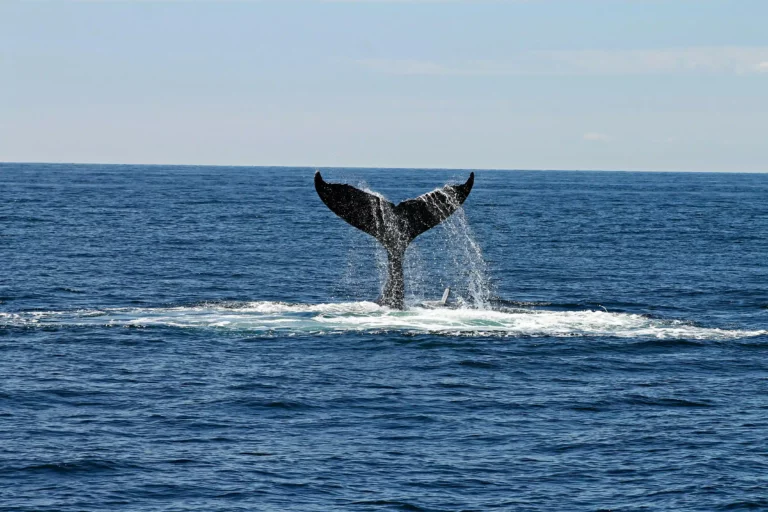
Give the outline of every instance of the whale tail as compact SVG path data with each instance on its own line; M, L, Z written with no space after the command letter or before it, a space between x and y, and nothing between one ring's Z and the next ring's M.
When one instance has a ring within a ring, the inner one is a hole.
M474 172L462 185L448 185L412 199L407 200L395 205L378 195L360 190L347 184L331 183L325 182L318 170L315 175L314 180L316 191L328 208L351 225L374 237L384 246L388 254L388 278L378 303L396 309L404 309L404 283L402 265L406 248L419 235L437 225L456 211L468 197L474 182Z

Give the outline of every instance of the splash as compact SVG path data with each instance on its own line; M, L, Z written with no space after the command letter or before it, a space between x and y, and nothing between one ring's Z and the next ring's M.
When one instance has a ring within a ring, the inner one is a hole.
M411 243L408 235L403 232L393 209L382 207L391 204L384 195L369 188L366 183L362 182L357 185L361 190L381 200L371 202L372 216L376 221L375 233L387 233L390 239L382 243L390 248L396 246L405 251L404 258L394 256L396 265L402 265L406 303L410 306L438 298L446 287L452 287L454 300L461 306L479 309L489 309L489 302L492 295L487 264L483 257L481 248L472 231L458 196L446 192L446 187L438 188L411 201L424 201L429 208L445 220L419 236ZM393 256L391 249L389 253L378 244L374 244L375 261L382 295L387 296L393 279L399 278L400 272L392 272ZM358 273L359 263L352 266L348 263L345 282L348 286L354 283L349 277L354 273ZM348 260L360 261L356 253L349 256ZM362 252L370 252L366 246Z
M0 313L0 327L46 328L53 327L160 328L213 329L247 333L252 336L266 336L325 335L343 333L374 333L390 332L460 336L530 337L607 337L630 338L720 340L768 335L768 330L737 330L703 327L679 320L651 318L639 314L616 313L599 310L557 311L514 308L493 310L412 308L407 311L396 311L368 302L345 302L326 304L298 304L262 301L258 302L205 304L164 308L118 308L65 311L46 311L11 313Z
M492 293L487 264L483 256L482 251L470 227L464 210L460 208L448 219L442 224L442 230L438 231L440 242L451 263L449 274L454 275L453 288L460 302L474 308L486 310L490 309L490 301Z

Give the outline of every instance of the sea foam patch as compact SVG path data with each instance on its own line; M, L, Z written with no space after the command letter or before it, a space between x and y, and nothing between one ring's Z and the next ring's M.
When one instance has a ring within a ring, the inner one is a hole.
M0 326L33 327L57 326L162 327L235 330L259 334L316 334L346 332L385 332L430 333L471 336L632 337L663 339L729 339L767 335L767 330L732 330L698 326L681 320L651 318L643 315L592 310L572 311L558 311L527 309L461 309L441 308L435 309L415 307L405 311L390 310L371 302L347 302L323 304L306 304L260 301L243 303L220 303L162 308L116 308L62 311L47 311L0 313Z

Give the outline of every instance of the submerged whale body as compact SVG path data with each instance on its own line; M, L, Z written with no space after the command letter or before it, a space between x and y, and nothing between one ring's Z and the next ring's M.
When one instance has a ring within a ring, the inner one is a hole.
M381 305L396 309L404 309L404 290L403 261L405 252L409 244L418 236L446 219L458 209L470 194L474 181L474 173L471 173L467 181L460 185L448 185L413 199L409 199L396 205L378 195L360 190L347 184L331 183L325 182L319 171L315 173L314 182L317 193L331 211L353 226L376 238L386 250L388 255L388 271L387 278L381 297L376 301Z

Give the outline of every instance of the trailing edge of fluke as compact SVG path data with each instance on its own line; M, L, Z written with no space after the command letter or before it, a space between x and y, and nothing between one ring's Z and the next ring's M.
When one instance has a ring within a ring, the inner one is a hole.
M377 239L388 252L388 271L387 280L378 303L394 309L404 309L404 289L403 262L405 251L410 243L419 235L442 222L457 210L467 198L473 186L474 176L473 171L466 182L460 185L447 185L415 198L404 201L396 205L377 195L360 190L347 184L325 182L318 170L313 178L317 193L329 209L348 223Z

